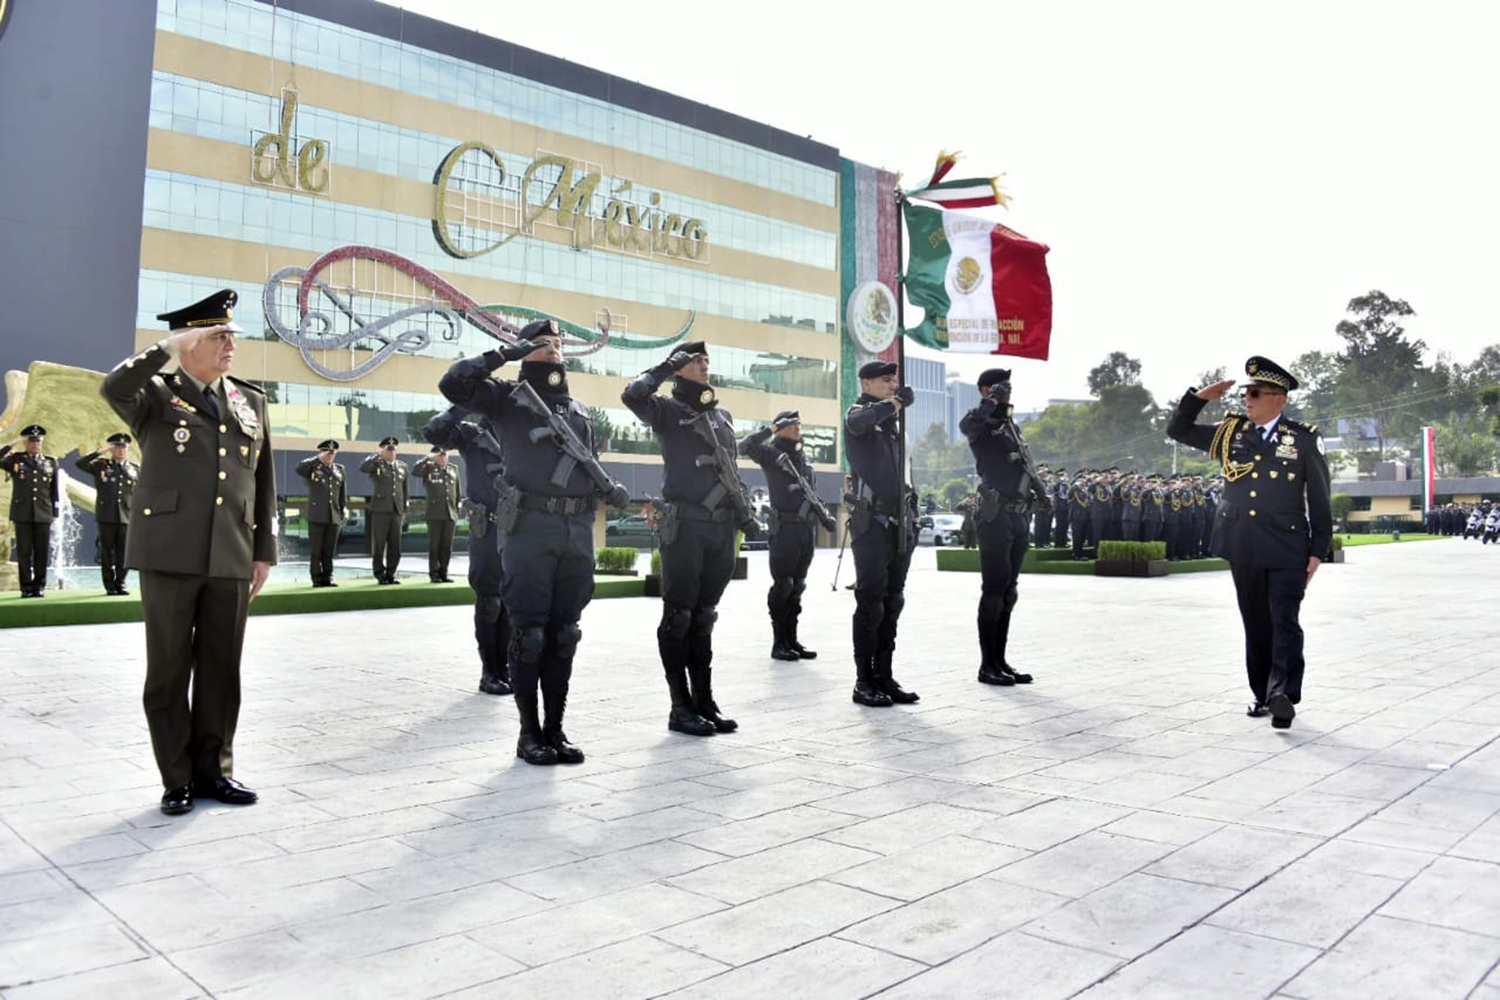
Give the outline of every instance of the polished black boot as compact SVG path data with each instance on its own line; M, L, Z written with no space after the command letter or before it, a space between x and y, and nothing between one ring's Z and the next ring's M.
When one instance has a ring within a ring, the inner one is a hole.
M542 729L543 742L554 750L557 763L569 764L582 763L586 759L583 751L569 741L562 728L562 721L566 705L566 690L548 690L548 686L543 687L543 698L545 713L545 719Z
M712 724L717 732L724 733L733 732L738 728L736 720L723 717L712 695L711 666L694 666L689 668L693 708L698 715Z
M856 680L851 699L856 703L870 707L890 707L893 703L891 698L878 686L873 670L873 656L856 654Z
M788 627L785 617L777 616L771 619L773 634L773 644L770 655L774 659L782 661L797 661L801 658L798 652L790 644L788 640Z
M505 651L503 647L497 651L481 645L480 652L482 671L478 689L482 693L499 696L511 694L512 688L508 680L508 670L505 661Z
M1003 663L995 657L995 647L997 620L981 617L978 622L978 629L981 654L981 663L977 678L980 683L1002 686L1012 686L1016 683L1014 677L1003 669Z
M892 674L893 650L883 650L876 653L874 672L877 686L894 702L903 704L916 703L919 699L917 692L905 690L894 678Z
M526 692L516 691L515 699L520 719L520 733L517 746L516 756L529 764L540 765L549 765L558 763L558 752L544 740L538 715L538 694L534 689Z
M799 616L794 612L786 619L787 641L788 647L795 651L800 659L816 659L817 652L807 648L801 644L798 637Z
M685 667L665 668L672 704L668 725L668 730L695 736L712 736L718 731L712 722L704 718L694 709Z
M1006 656L1008 644L1008 636L1013 610L1017 601L1016 591L1013 589L1006 594L1002 608L1002 613L995 625L993 644L994 661L998 664L1000 672L1008 676L1012 684L1030 684L1033 680L1032 675L1016 671L1007 663Z

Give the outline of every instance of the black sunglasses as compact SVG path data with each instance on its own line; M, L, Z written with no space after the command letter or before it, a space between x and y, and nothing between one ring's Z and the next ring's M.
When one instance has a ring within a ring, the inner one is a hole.
M1257 399L1263 396L1281 396L1286 394L1278 390L1274 390L1262 388L1249 388L1244 391L1243 396L1246 398Z

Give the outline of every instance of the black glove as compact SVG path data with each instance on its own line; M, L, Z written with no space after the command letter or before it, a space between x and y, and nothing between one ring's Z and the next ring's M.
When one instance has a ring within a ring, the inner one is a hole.
M539 342L523 339L502 348L498 352L502 358L508 362L519 360L543 345Z
M629 491L621 484L616 481L604 498L607 505L617 509L625 509L629 503Z
M910 407L915 401L915 391L910 385L902 385L896 392L895 397L901 404L903 408Z
M690 353L685 351L677 351L668 357L666 363L674 373L695 359L696 355Z

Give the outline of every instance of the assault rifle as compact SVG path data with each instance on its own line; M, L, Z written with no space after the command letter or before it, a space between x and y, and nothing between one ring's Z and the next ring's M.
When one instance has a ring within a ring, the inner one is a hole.
M557 487L564 487L575 468L581 465L598 491L610 506L623 509L630 501L625 487L611 477L565 419L544 402L531 384L521 379L514 384L513 396L519 405L547 421L546 425L532 429L528 434L533 444L550 438L561 455L550 481Z
M836 521L808 481L802 474L797 464L790 455L780 451L776 459L777 465L794 480L794 487L802 494L804 501L823 526L832 533L836 527Z
M712 467L716 483L701 503L704 507L713 510L727 497L732 506L738 527L750 538L759 537L760 525L754 514L748 492L739 477L733 453L720 441L709 421L709 410L690 419L696 431L712 448L713 454L696 456L697 467Z

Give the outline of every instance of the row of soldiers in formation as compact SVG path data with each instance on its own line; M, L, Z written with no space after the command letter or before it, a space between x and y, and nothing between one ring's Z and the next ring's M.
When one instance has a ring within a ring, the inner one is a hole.
M1462 534L1465 539L1477 538L1484 544L1500 541L1500 506L1486 500L1470 510Z
M1033 543L1040 548L1069 546L1070 537L1074 560L1085 560L1084 549L1105 540L1164 541L1171 560L1201 558L1208 554L1215 507L1222 494L1222 483L1217 477L1145 475L1135 471L1121 473L1117 468L1081 470L1070 479L1067 469L1051 470L1042 465L1037 471L1043 489L1052 500L1051 509L1032 512Z

